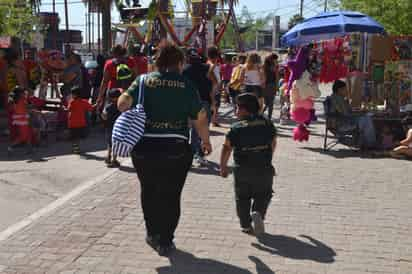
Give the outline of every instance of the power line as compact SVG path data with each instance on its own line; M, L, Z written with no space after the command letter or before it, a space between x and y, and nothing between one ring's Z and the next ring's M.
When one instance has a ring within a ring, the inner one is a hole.
M68 1L68 5L75 4L86 4L85 2L81 1ZM51 6L54 4L52 3L41 3L41 6ZM66 3L62 2L56 2L55 5L63 5Z

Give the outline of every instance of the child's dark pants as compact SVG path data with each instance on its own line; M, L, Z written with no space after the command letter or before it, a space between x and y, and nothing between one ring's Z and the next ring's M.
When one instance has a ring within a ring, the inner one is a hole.
M237 214L240 220L240 224L242 228L249 228L251 225L251 211L260 213L263 218L265 217L267 209L270 203L273 193L274 167L260 168L249 168L237 167L234 171L234 181L236 204Z

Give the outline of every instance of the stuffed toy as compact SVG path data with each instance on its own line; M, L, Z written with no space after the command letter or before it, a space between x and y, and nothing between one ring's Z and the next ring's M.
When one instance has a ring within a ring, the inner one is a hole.
M310 140L309 139L309 135L310 133L304 125L300 125L295 128L294 127L293 134L293 140L301 142Z
M299 90L299 97L302 101L303 100L310 98L318 98L322 95L320 91L317 83L312 81L310 73L307 71L305 71L300 79L296 80L294 86L295 87Z
M304 71L307 69L309 60L310 48L308 47L303 47L301 48L300 48L297 55L295 59L287 61L287 66L291 72L290 76L288 80L288 86L287 93L289 93L293 86L293 83L298 79L300 79Z
M311 116L311 111L303 108L296 108L298 109L291 110L291 116L292 120L299 124L303 124L310 120Z

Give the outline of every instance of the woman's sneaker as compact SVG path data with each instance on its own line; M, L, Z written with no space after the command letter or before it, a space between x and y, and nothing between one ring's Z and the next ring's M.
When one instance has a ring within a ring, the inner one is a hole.
M252 220L253 224L254 231L256 236L258 236L264 233L265 231L265 229L263 219L260 213L258 212L253 212L251 215Z
M176 249L176 247L174 243L173 242L167 245L159 245L157 249L158 255L163 257L167 257L171 255Z
M159 247L159 237L157 236L147 236L145 240L148 245L155 250L157 250Z

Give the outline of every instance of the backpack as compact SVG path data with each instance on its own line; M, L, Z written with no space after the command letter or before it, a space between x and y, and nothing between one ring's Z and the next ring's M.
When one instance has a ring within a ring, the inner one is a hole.
M114 62L116 69L116 86L117 88L128 89L132 83L134 79L133 78L133 72L129 66L128 66L124 60L115 59Z

